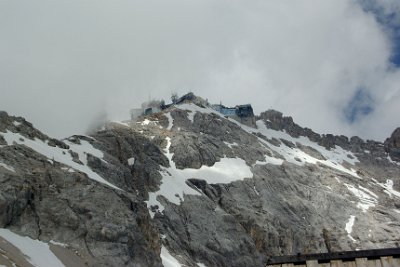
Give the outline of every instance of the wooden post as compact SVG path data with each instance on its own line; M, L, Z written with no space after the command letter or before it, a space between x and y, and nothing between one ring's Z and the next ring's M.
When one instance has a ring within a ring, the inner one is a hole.
M332 260L331 263L331 267L344 267L343 262L340 260Z
M400 258L393 258L393 265L392 266L396 267L400 267Z
M368 262L367 258L356 258L356 263L357 267L366 267L367 265L367 260Z
M388 256L386 257L382 257L380 258L382 267L394 267L393 257L392 256Z
M369 266L374 267L382 267L381 262L381 260L379 259L372 259L374 260L370 260L368 261L369 265Z
M306 262L306 266L309 267L318 267L319 265L317 260L307 260Z
M357 267L356 262L354 261L344 261L343 264L343 266L348 267Z

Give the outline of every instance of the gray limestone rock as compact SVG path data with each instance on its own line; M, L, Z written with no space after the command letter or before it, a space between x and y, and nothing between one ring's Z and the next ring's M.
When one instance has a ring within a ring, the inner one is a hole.
M386 139L385 144L385 148L388 153L389 153L393 160L400 161L400 127L393 132L390 138Z
M256 119L265 123L268 129L287 132L292 140L280 139L250 131L239 123L214 113L181 109L171 105L165 110L124 125L110 123L105 130L95 132L90 136L74 136L61 141L48 137L23 119L0 111L0 225L17 233L47 242L53 240L67 244L69 249L90 266L162 266L160 252L163 245L182 265L194 266L201 262L207 266L264 266L269 256L389 247L398 247L400 242L400 199L395 192L400 192L399 159L400 129L396 130L384 143L352 137L318 134L293 122L292 118L272 110L261 113ZM148 207L149 193L158 191L163 183L163 174L175 165L177 169L211 167L224 158L242 158L254 176L224 184L190 177L185 182L199 194L182 194L179 204L171 203L166 196L158 196L160 206ZM46 141L49 148L62 150L73 162L86 167L122 190L115 189L91 179L88 174L45 156L22 144L7 145L1 134L6 131L17 133L28 139ZM298 153L305 153L319 161L329 161L318 150L303 142L297 137L305 137L333 153L338 146L348 151L347 161L357 160L354 165L344 162L340 168L322 163L287 162L279 150L292 148ZM102 157L86 153L84 161L72 147L86 142L103 153ZM354 222L350 233L347 228L352 217ZM205 101L196 110L207 107ZM167 148L174 164L170 164ZM167 137L172 144L167 147ZM270 163L266 158L276 158Z

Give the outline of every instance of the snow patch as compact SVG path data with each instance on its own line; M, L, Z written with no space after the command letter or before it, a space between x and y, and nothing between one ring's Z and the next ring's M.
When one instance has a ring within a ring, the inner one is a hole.
M400 162L393 161L391 157L390 156L389 154L387 157L387 158L389 162L393 164L400 165Z
M161 250L161 254L160 254L162 261L163 266L166 267L182 267L182 266L177 260L177 259L172 256L169 252L165 246L162 246Z
M359 185L358 186L358 187L366 192L377 199L379 198L376 194L368 189L363 187Z
M234 145L235 146L239 146L238 145L235 141L234 143L225 142L224 140L224 144L228 146L228 147L232 149Z
M61 167L62 170L67 171L71 173L75 172L74 169L73 169L69 167Z
M259 161L257 160L255 164L252 166L257 165L265 165L269 164L276 165L282 165L284 160L279 158L271 157L272 156L265 155L265 161Z
M260 195L256 188L256 186L253 186L253 189L257 196L258 195L259 196Z
M14 172L15 174L15 169L12 167L2 162L0 162L0 167L2 167L11 172Z
M332 187L324 185L326 188L332 191L333 191Z
M357 197L360 201L357 205L357 208L359 208L365 213L370 207L374 207L378 202L377 197L378 199L378 196L369 190L363 187L359 186L360 189L358 189L352 185L344 183L346 184L344 184L351 193Z
M22 123L17 121L13 121L13 125L17 127L21 125Z
M38 240L34 240L28 237L25 237L18 235L7 229L0 229L0 236L12 244L16 247L26 256L26 260L34 266L39 267L47 266L58 267L65 267L63 263L56 257L50 249L48 244Z
M129 166L133 166L135 162L135 158L132 157L127 160Z
M386 190L383 191L391 197L394 196L400 198L400 192L397 191L393 189L393 185L394 185L393 181L391 179L387 179L385 185L384 183L380 183L373 179L375 183L379 185L380 186Z
M207 267L202 263L196 263L198 267Z
M68 140L65 140L65 143L69 145L70 149L78 154L79 160L86 165L87 165L87 155L90 154L100 159L104 162L107 163L107 162L103 160L104 154L103 152L93 147L88 141L84 140L80 140L80 144L77 144L72 142Z
M64 243L62 243L52 240L51 240L48 242L54 245L60 246L65 248L69 246L68 245Z
M111 123L113 123L127 127L130 127L128 123L120 121L111 121Z
M18 133L13 133L7 130L7 132L2 134L8 145L12 145L14 143L21 144L26 146L43 155L49 159L57 161L63 164L71 167L76 170L86 173L89 178L96 181L116 189L122 190L104 179L99 175L90 169L87 165L87 154L89 153L101 159L103 156L103 152L94 148L90 143L84 140L81 140L81 145L75 144L68 141L66 143L70 144L70 149L74 152L78 154L80 161L84 163L84 165L79 164L73 161L71 156L67 149L63 149L58 147L54 147L50 146L45 142L39 139L32 140L28 138L25 139L23 136Z
M196 195L200 195L202 194L186 184L186 179L195 178L206 180L209 184L222 183L226 184L235 181L253 177L253 175L249 167L244 160L237 158L223 158L212 166L203 166L199 169L188 168L183 170L177 169L172 159L173 155L169 150L171 145L171 139L167 136L167 145L165 153L166 157L169 159L170 166L169 168L161 167L161 171L162 179L159 191L149 193L149 200L147 203L148 208L157 205L160 212L164 210L163 205L157 200L157 196L161 195L168 199L172 203L179 205L184 198L185 194ZM153 218L154 213L151 213Z
M142 126L149 125L151 121L147 119L145 119L145 120L141 122L141 124Z
M221 115L221 114L210 108L203 108L196 105L192 103L185 103L177 106L176 107L182 110L189 111L188 114L188 118L193 124L195 114L198 112L206 114L214 114Z
M352 230L354 224L355 218L355 216L351 215L348 222L346 224L345 229L348 234L348 237L354 242L356 242L356 240L351 236Z
M168 130L170 131L172 129L173 125L173 119L170 113L170 112L166 113L165 112L165 116L167 117L169 123L167 129Z

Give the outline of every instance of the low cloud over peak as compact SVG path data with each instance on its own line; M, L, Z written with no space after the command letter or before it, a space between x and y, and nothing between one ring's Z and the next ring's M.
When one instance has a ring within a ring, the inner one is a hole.
M282 0L242 2L236 1L116 1L55 1L45 0L39 5L30 1L4 1L0 3L0 33L3 40L0 44L0 68L1 90L0 107L11 113L22 115L50 133L59 137L85 131L92 120L105 111L111 119L128 119L129 109L150 98L168 99L172 91L182 94L190 90L214 103L222 101L227 104L252 103L257 113L272 107L292 116L298 123L324 133L341 133L383 140L395 127L400 126L400 75L397 65L392 62L397 48L393 32L395 21L385 27L383 17L390 12L375 12L372 4L395 13L399 11L375 1L334 0L330 1Z

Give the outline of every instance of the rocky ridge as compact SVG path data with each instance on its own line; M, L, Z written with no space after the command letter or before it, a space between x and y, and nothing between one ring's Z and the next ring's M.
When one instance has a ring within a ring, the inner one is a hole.
M10 116L4 112L0 112L0 227L7 231L49 244L54 254L60 259L62 254L71 253L76 256L74 264L67 260L61 261L66 266L116 266L264 266L269 256L389 247L398 247L400 240L400 193L399 128L383 143L331 135L321 135L295 124L291 118L271 109L256 117L256 129L225 117L209 108L188 101L135 121L107 123L106 129L87 136L75 136L62 140L53 139L42 133L22 118ZM10 255L5 249L0 247L1 254Z

